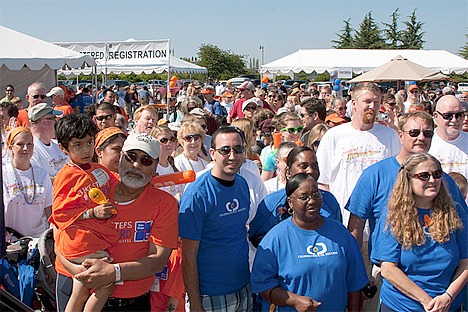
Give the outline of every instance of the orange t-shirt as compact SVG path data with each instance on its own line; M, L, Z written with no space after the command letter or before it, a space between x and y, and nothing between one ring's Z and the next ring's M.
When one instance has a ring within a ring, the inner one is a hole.
M19 110L18 115L16 122L17 127L22 126L27 127L29 124L28 111L25 109L21 109L23 110Z
M55 236L56 246L65 258L72 259L85 256L100 250L106 250L110 252L109 248L117 242L118 238L117 234L111 226L109 219L105 220L100 220L92 218L85 220L77 220L85 210L98 206L89 197L87 193L90 188L95 187L100 189L109 199L110 183L111 180L116 180L114 176L110 173L101 165L94 163L89 163L82 169L75 165L68 163L60 170L54 180L52 212L49 221L57 226L58 229ZM56 265L57 271L63 275L70 276L70 275L57 258Z
M55 110L59 110L63 112L63 113L62 117L69 114L73 114L75 113L74 109L67 103L65 102L60 106L55 106L54 108Z
M114 203L118 212L116 216L109 220L119 237L118 243L113 247L111 255L114 259L114 263L119 263L137 260L148 255L149 246L148 241L156 245L173 249L177 248L178 240L178 204L172 195L148 185L144 191L133 201L129 203ZM150 289L154 281L154 274L144 279L133 281L124 281L124 285L117 285L111 297L124 298L132 298L142 295ZM116 184L112 185L111 194L115 192Z

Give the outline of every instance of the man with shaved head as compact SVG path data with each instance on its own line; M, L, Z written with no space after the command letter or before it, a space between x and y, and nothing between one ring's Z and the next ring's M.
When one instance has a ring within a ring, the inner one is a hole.
M438 100L434 114L434 120L437 126L429 153L436 157L440 161L445 172L459 172L468 178L468 133L461 131L464 117L463 108L459 100L453 95L445 95Z

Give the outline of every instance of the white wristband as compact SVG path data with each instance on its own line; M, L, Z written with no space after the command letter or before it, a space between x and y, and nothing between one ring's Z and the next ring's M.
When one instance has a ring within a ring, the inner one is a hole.
M90 219L89 211L87 210L83 213L82 218L83 216L83 220Z
M119 282L121 279L121 270L119 264L113 264L115 271L116 277L115 282Z

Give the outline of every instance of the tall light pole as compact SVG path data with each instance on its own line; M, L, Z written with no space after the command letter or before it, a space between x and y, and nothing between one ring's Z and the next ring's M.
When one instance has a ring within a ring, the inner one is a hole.
M260 45L261 55L261 62L259 67L260 81L260 85L264 84L262 83L262 79L261 66L263 66L264 62L264 46Z

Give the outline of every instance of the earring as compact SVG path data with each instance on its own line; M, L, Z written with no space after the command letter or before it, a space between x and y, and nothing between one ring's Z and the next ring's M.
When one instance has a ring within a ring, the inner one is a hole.
M294 212L293 208L288 208L288 214L292 216L294 213Z

